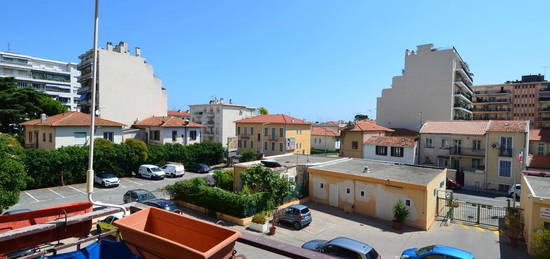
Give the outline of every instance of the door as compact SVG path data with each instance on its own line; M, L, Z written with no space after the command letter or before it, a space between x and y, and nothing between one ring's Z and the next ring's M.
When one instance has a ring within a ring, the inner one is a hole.
M331 206L338 207L338 185L336 184L329 184L329 203Z

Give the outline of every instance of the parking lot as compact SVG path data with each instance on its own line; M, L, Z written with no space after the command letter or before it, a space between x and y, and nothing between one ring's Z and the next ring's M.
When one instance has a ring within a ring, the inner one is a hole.
M20 209L29 209L33 210L62 204L72 202L86 201L87 197L85 184L76 184L64 186L22 191L20 194L20 198L18 203L7 210ZM123 204L122 197L127 190L142 188L154 192L156 196L160 198L165 197L165 194L159 190L167 185L178 181L206 175L207 174L198 174L190 172L186 172L184 176L179 178L166 178L162 180L151 180L132 177L125 178L121 178L119 187L107 188L98 187L94 188L94 199L100 201L110 203L119 204Z

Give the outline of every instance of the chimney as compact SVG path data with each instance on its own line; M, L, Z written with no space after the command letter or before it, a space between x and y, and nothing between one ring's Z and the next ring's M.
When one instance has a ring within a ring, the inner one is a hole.
M128 53L128 44L126 42L120 41L118 45L114 48L114 51L121 53Z
M108 51L112 51L113 49L113 47L112 42L107 42L106 48Z
M220 98L220 99L219 103L222 104L224 104L224 98Z
M140 57L141 55L141 49L139 47L135 47L135 55L136 57Z
M40 115L40 121L41 123L45 123L47 119L47 115L43 113Z

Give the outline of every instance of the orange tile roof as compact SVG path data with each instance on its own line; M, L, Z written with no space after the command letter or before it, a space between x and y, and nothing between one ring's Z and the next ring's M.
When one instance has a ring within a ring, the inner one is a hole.
M419 132L403 128L391 128L395 131L390 134L393 136L411 137L417 137L419 134Z
M314 136L340 136L339 132L329 127L312 127L311 135Z
M447 121L428 121L423 124L420 130L420 134L448 134L471 135L484 135L488 127L489 121L484 121L478 120L474 121L468 120L451 120Z
M182 119L177 117L165 116L153 116L148 118L147 118L138 122L133 125L135 126L139 126L162 127L203 127L203 125L196 123L188 121L186 121Z
M489 126L488 131L493 132L526 132L528 127L528 121L513 121L495 120L491 120Z
M177 116L190 117L191 115L191 114L185 111L177 110L168 110L167 113L168 116Z
M284 124L291 124L312 125L309 122L292 117L287 115L281 114L271 114L267 115L259 115L252 117L240 120L235 121L235 123L263 123Z
M529 167L532 168L541 168L550 169L550 156L546 156L534 155L530 154L530 162Z
M381 126L377 125L375 121L373 120L359 120L361 121L356 121L348 125L341 130L350 131L358 131L362 132L369 131L380 131L393 132L394 130Z
M415 139L409 137L405 137L383 136L371 136L364 141L365 144L376 145L394 146L403 147L414 147L416 143Z
M529 140L532 141L537 141L550 142L550 129L531 129L529 135Z
M25 126L35 125L46 126L58 127L67 126L90 126L91 116L87 114L80 112L67 112L60 114L54 115L46 118L45 122L42 122L38 119L27 121L19 124ZM97 126L113 126L120 127L125 126L125 124L117 122L96 117L95 122Z

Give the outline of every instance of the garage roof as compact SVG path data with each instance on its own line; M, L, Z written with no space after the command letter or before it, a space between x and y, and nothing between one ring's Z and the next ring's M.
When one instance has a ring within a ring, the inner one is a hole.
M531 187L534 193L533 194L534 196L543 197L550 197L550 177L531 176L525 175L525 178L527 182Z

